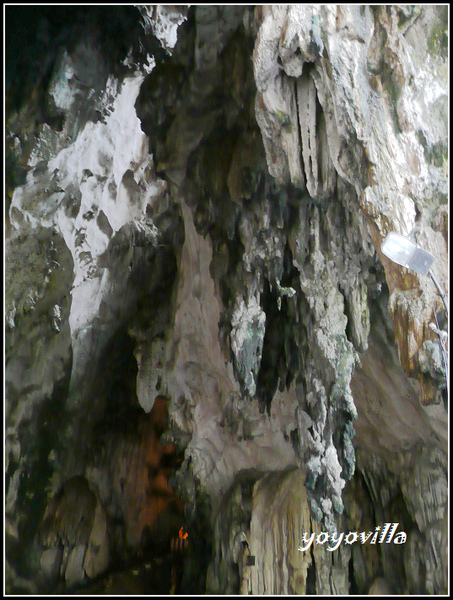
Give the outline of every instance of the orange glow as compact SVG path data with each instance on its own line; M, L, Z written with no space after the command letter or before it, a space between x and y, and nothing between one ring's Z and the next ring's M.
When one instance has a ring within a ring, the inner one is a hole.
M179 539L183 539L184 540L188 537L188 533L183 533L183 527L181 527L179 531Z
M148 536L151 541L157 534L161 521L173 523L172 535L176 535L177 525L182 520L183 500L176 495L168 483L168 477L176 461L177 449L175 444L162 445L160 441L161 434L165 430L167 419L167 397L158 396L150 413L141 415L136 433L112 440L114 456L112 463L111 472L126 522L126 539L129 546L140 549L142 543L149 543Z

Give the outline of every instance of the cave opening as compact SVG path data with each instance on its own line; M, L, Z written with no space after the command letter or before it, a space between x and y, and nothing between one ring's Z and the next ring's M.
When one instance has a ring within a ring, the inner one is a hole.
M102 497L107 516L111 520L110 539L114 553L109 577L113 580L123 577L132 587L137 586L145 593L168 593L180 586L185 552L189 544L188 534L185 530L184 502L168 483L182 463L182 456L175 444L165 442L162 437L168 426L168 397L157 394L150 412L146 413L138 403L136 387L137 367L134 351L136 342L122 329L113 342L106 366L109 372L105 415L99 422L98 437L91 464L87 471L103 482L108 479L110 490Z
M311 557L311 561L309 565L307 570L306 583L306 595L317 595L316 575L316 563L313 551L313 547L311 547L310 552Z
M183 576L185 559L190 547L192 532L187 531L184 501L169 483L181 465L183 454L176 444L166 442L162 437L168 426L168 398L160 394L156 398L148 414L138 403L136 387L138 369L134 353L136 341L129 333L127 326L120 326L98 357L97 376L87 392L95 403L92 413L85 420L85 428L79 426L74 452L85 465L80 462L78 483L72 478L64 480L54 495L46 498L37 520L40 544L44 547L44 562L51 592L103 593L110 588L117 593L162 594L179 593ZM67 441L63 431L61 443Z
M350 586L349 590L349 594L352 595L357 595L359 594L359 590L357 584L354 573L353 553L351 553L351 556L348 567L348 574Z
M264 337L261 361L257 379L257 395L261 412L270 414L271 402L278 388L280 393L289 388L300 369L300 345L304 340L304 331L294 326L293 319L296 308L290 308L289 304L294 302L293 298L282 294L282 290L300 290L299 277L299 272L293 264L292 253L288 242L285 246L281 269L280 290L273 286L266 277L264 281L261 297L261 305L266 315L266 329ZM270 278L276 274L269 274ZM280 270L277 266L275 272Z

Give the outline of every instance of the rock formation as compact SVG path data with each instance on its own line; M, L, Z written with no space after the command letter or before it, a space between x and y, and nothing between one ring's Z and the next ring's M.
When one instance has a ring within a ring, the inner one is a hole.
M442 300L431 279L393 264L380 250L389 231L401 232L436 257L432 269L443 289L448 289L448 7L444 5L198 5L100 6L6 6L5 433L6 593L169 593L170 588L184 594L441 594L447 591L447 480L448 388L437 336L429 324L449 328ZM182 526L188 534L187 551L167 570L167 557Z

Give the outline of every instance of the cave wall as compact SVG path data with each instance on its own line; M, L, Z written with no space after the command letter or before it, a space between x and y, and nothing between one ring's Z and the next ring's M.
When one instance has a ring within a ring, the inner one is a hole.
M448 93L445 11L443 6L290 5L162 7L7 7L5 289L6 579L9 590L31 593L80 585L168 544L183 524L191 542L181 586L186 593L365 593L378 587L400 594L443 593L447 586L447 389L436 337L428 325L444 307L430 280L392 264L379 250L386 233L395 229L435 254L434 275L448 290L447 117ZM303 533L373 532L389 521L408 533L405 544L340 544L334 552L321 544L299 551ZM83 507L68 521L65 515L79 499ZM26 48L17 49L22 31L28 31Z

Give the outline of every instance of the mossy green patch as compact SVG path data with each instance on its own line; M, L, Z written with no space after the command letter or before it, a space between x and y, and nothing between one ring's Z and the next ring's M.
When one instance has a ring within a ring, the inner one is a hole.
M289 115L283 112L283 111L276 110L275 109L274 114L277 118L282 128L283 129L288 132L291 132L292 128L291 120L290 119Z
M400 29L405 27L408 23L410 21L416 18L420 13L420 7L416 5L404 5L399 7L398 8L398 26Z
M436 24L433 28L427 40L427 47L428 51L431 55L445 59L448 57L448 25L449 21L448 16L448 9L446 5L444 6L439 6L439 18Z
M418 140L422 146L424 150L425 157L428 162L438 168L442 168L448 160L448 146L444 141L440 141L436 143L429 145L427 141L425 136L421 130L418 130L417 134Z
M397 105L400 94L400 90L396 81L396 75L389 66L385 64L382 71L381 78L382 84L388 98L389 102L390 114L394 123L395 131L399 132L402 131L397 110Z

